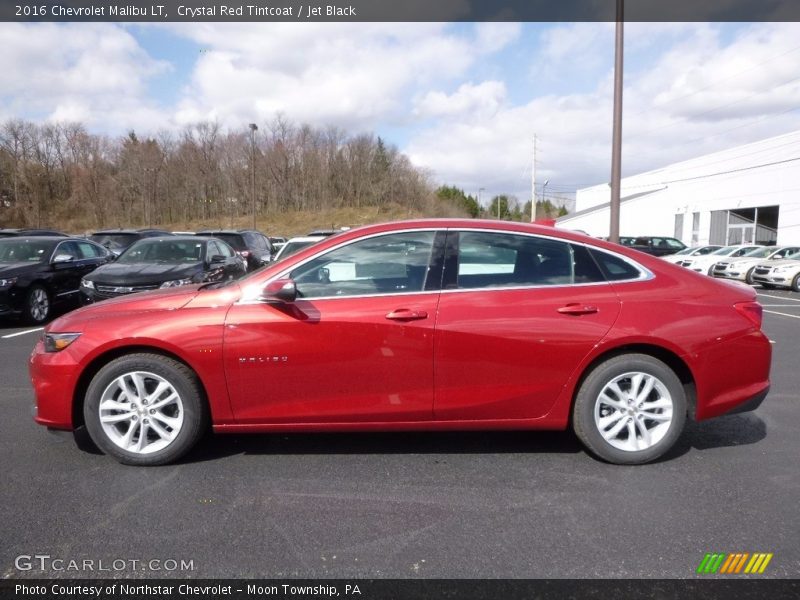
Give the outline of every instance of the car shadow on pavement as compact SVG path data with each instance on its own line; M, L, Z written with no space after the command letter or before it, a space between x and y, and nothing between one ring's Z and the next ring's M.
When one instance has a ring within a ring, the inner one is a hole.
M259 434L209 435L180 462L189 463L209 461L240 454L259 455L349 454L498 454L510 453L574 454L587 452L571 431L520 431L450 432L331 433ZM721 417L701 423L688 420L683 434L673 448L656 462L671 460L687 454L691 450L701 450L753 444L766 438L766 423L753 412Z
M697 422L687 419L686 426L682 435L671 450L658 460L661 461L669 460L684 455L693 449L702 451L710 449L755 444L766 438L767 430L766 424L757 414L752 412L718 417L707 421Z
M340 454L492 454L515 453L536 453L573 454L583 451L580 443L570 432L530 431L451 432L443 432L315 433L224 435L208 435L182 462L190 463L206 461L239 454L264 455Z

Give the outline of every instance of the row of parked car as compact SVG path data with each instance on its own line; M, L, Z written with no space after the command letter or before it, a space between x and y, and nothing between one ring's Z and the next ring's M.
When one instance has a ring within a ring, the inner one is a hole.
M135 292L200 283L209 283L233 279L290 255L337 232L333 230L317 230L304 237L296 238L269 237L256 230L206 230L195 232L173 232L157 229L117 229L96 231L82 237L46 229L0 229L0 316L20 316L29 323L38 324L47 321L55 309L86 304Z
M788 288L800 293L800 246L730 245L732 246L707 245L683 250L675 254L661 257L665 260L709 276L742 281L748 284L759 284L765 289L780 288Z

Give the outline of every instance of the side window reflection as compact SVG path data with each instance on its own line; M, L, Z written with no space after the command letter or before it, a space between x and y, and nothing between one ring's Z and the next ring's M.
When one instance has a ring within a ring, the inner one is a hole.
M424 289L435 232L431 231L419 231L384 235L362 240L331 251L296 268L289 274L296 284L299 296L307 298L420 292Z

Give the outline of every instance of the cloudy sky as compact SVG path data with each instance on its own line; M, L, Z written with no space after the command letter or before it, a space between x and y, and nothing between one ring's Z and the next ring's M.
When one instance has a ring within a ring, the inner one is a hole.
M497 192L529 198L533 134L537 134L537 181L549 180L548 195L608 181L610 164L614 24L607 23L366 24L296 23L260 24L1 24L0 31L4 56L0 77L0 119L80 120L93 132L120 135L132 129L143 134L178 128L200 120L216 119L227 129L245 128L250 121L265 125L279 112L296 122L339 126L353 133L373 131L406 152L416 164L429 170L434 181L458 185L473 194L484 187L484 199ZM626 24L623 174L631 174L800 128L800 24L638 24Z

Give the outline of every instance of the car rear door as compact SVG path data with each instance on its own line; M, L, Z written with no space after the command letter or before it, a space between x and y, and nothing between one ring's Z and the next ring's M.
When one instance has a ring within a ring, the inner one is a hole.
M434 324L438 305L444 234L429 229L382 234L342 244L302 262L279 276L294 278L299 296L295 302L283 305L268 304L251 295L233 305L227 315L224 342L224 359L235 418L242 423L406 422L431 419L433 407L433 376Z
M443 289L439 303L436 327L434 418L440 420L528 419L547 414L573 371L611 327L620 311L619 300L584 246L541 236L490 231L453 231L448 236Z

